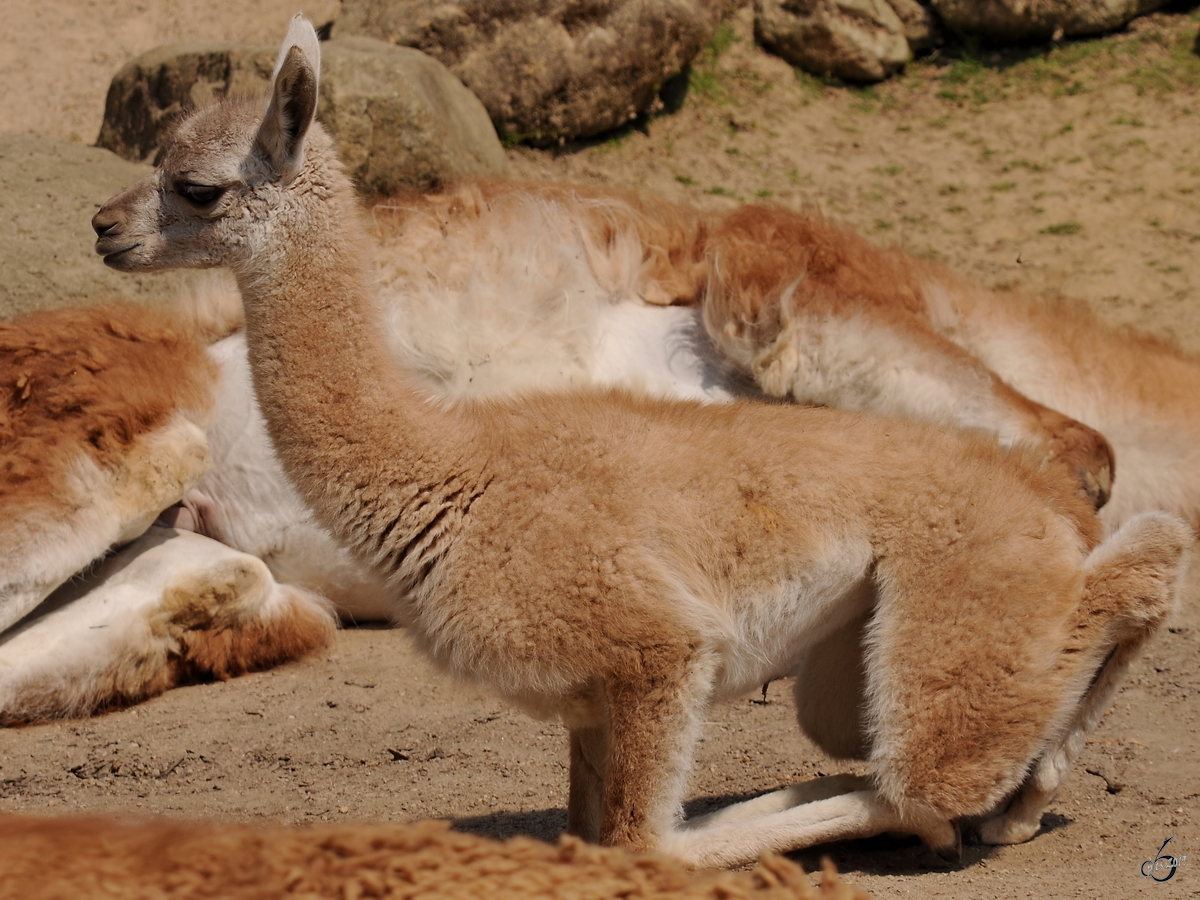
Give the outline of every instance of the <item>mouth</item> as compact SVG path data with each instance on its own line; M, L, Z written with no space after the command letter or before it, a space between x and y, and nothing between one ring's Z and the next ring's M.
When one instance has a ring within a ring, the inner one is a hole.
M103 256L103 262L110 267L120 268L122 259L125 255L141 246L140 242L135 243L119 249L111 250L101 246L99 241L95 250Z

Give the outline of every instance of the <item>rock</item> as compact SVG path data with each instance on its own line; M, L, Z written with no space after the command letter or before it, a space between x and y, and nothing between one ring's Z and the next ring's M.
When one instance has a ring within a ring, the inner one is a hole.
M123 67L112 80L106 97L105 114L96 144L132 161L153 162L164 133L185 110L210 103L223 96L253 96L262 94L273 69L276 53L270 48L214 43L201 43L158 47L138 56Z
M999 42L1035 41L1101 33L1121 28L1136 17L1164 6L1169 0L932 0L935 10L947 28L960 34L976 36Z
M364 37L339 38L324 45L318 118L335 138L340 157L360 186L373 193L389 194L405 187L428 188L464 176L501 176L507 171L507 158L485 108L475 96L437 60L415 50Z
M100 302L122 296L149 303L174 297L185 276L179 273L125 275L107 268L93 250L95 236L89 221L105 200L147 174L149 168L122 160L108 151L32 134L0 134L0 217L5 223L5 237L0 243L0 321L31 311Z
M345 0L335 34L364 34L423 50L449 67L482 101L501 135L545 144L558 139L590 136L619 127L653 106L663 82L682 71L713 36L725 5L724 0L535 0L522 3L501 3L484 0Z
M929 7L915 0L888 0L889 4L900 19L903 27L903 32L913 55L925 54L942 41L938 21Z
M790 63L814 74L856 81L880 81L902 68L911 58L908 34L912 33L918 43L929 40L928 19L922 32L917 19L925 13L914 0L756 0L755 34L758 42ZM904 13L903 19L896 8Z
M504 175L508 163L485 108L443 65L421 53L367 38L353 37L323 43L318 118L335 139L341 159L362 190L385 195L406 189L427 188L459 177ZM223 44L158 47L128 63L112 80L98 144L134 161L152 160L169 125L185 110L227 96L260 95L265 91L275 60L276 48Z

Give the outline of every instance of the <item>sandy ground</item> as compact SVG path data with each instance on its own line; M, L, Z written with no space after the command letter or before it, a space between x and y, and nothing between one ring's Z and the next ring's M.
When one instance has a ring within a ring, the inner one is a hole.
M1062 292L1088 300L1110 321L1154 331L1200 353L1200 94L1200 62L1189 53L1200 19L1189 13L1155 16L1125 35L1039 54L923 62L892 84L856 92L823 84L754 49L744 9L695 68L682 108L602 141L548 151L511 150L515 176L623 185L714 208L754 200L814 206L878 239L934 256L990 286ZM32 812L103 811L297 822L452 817L459 827L486 834L554 836L565 824L566 741L560 726L533 721L478 691L453 684L430 670L399 630L343 631L334 650L318 659L230 682L178 690L139 707L90 720L0 732L0 809ZM1197 565L1182 618L1150 647L1043 820L1043 831L1026 845L994 849L968 847L963 868L947 871L913 840L887 837L796 854L811 869L823 852L877 897L1200 897L1200 694L1200 569ZM295 0L45 0L0 0L6 31L0 59L0 130L36 132L90 144L99 130L108 79L130 56L164 42L216 38L273 43L294 8ZM776 683L766 698L748 697L711 710L692 787L693 810L813 775L843 770L798 736L790 711L789 684ZM1172 882L1152 885L1138 870L1170 836L1176 853L1190 858ZM318 21L334 16L337 3L325 0L307 10Z

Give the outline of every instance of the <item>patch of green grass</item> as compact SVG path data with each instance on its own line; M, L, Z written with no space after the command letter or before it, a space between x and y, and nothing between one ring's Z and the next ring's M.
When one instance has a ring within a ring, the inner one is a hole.
M1150 260L1146 262L1148 266L1163 274L1176 274L1184 270L1181 266L1174 264L1164 264L1157 260Z
M726 147L724 152L729 155L740 155L740 149L735 146Z
M678 174L674 176L676 181L682 185L687 186L692 186L695 184L695 180L691 177L686 175Z
M906 81L911 89L918 90L931 84L933 95L960 106L968 103L980 105L996 100L1036 93L1053 97L1082 95L1117 84L1131 85L1139 94L1200 90L1200 60L1193 48L1196 36L1195 23L1200 20L1194 12L1190 15L1168 14L1157 19L1152 28L1085 39L993 49L981 54L978 44L949 35L946 45L927 57L909 64L907 73L892 85Z
M967 207L960 204L949 206L946 211L953 214L958 214L963 213L967 211Z
M816 100L824 97L828 87L826 80L813 75L797 67L792 67L798 85L807 100Z
M895 131L903 133L907 133L912 131L912 126L907 124L901 124L897 125Z
M1079 233L1084 228L1081 223L1073 221L1067 221L1050 225L1045 228L1040 230L1039 233L1053 235L1073 235Z
M879 97L874 86L865 86L863 87L847 87L848 90L855 99L851 106L853 110L861 114L873 114L879 108Z
M735 193L731 190L719 185L715 185L706 192L711 195L722 196L727 196L732 197Z
M1001 182L990 185L989 189L995 193L1012 191L1016 186L1015 182L1008 181L1006 182Z
M882 175L897 176L904 172L904 168L902 166L895 164L884 167L872 167L870 171L876 174Z
M727 22L722 22L717 28L705 49L718 57L729 49L738 39L732 25Z
M719 104L727 102L729 98L730 86L728 77L717 70L718 59L738 40L732 25L724 22L718 26L709 42L701 51L693 62L688 78L688 90L705 100Z
M1077 164L1083 162L1083 157L1078 155L1068 158L1066 161L1067 164Z
M755 192L755 196L761 199L770 198L773 194L772 190L766 189L761 189Z
M892 229L894 227L894 223L888 220L877 220L874 224L874 228L877 230L884 231Z
M965 186L960 184L943 184L938 189L938 194L944 196L959 193L965 191Z
M1036 173L1045 171L1046 167L1044 164L1038 163L1022 158L1018 158L1007 163L1002 167L1002 171L1007 172L1017 168L1023 168Z
M728 87L726 79L723 75L710 68L693 67L690 74L688 83L689 91L710 102L721 104L726 101L728 93Z
M630 126L626 125L610 133L601 141L590 149L589 155L596 157L607 155L617 150L628 140L634 129Z

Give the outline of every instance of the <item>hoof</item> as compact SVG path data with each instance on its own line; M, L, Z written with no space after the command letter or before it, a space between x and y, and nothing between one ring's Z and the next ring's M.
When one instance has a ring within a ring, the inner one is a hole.
M1066 466L1078 482L1083 493L1097 510L1103 507L1110 499L1115 472L1115 459L1111 446L1103 435L1088 426L1050 410L1044 409L1041 416L1042 424L1048 436L1048 449L1047 460Z
M962 831L958 822L944 824L937 835L925 834L921 835L922 839L933 853L946 865L952 867L958 867L962 865L963 851Z
M990 845L1001 845L1022 843L1031 839L1040 830L1040 811L1035 821L1022 819L1009 813L1004 813L982 821L978 827L978 838L980 843Z

